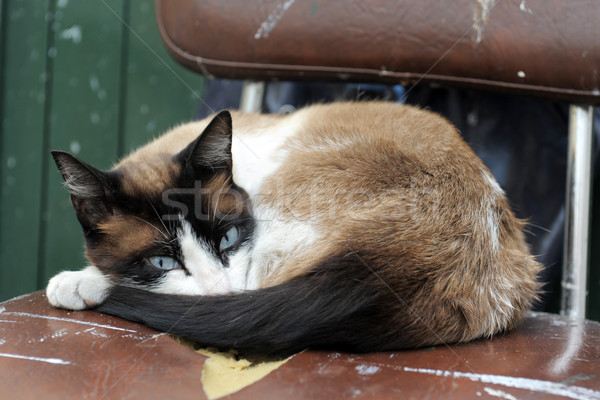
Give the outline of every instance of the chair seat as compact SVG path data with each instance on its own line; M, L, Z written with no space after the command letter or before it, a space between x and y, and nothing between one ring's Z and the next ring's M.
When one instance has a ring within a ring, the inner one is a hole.
M550 314L532 312L518 329L505 335L461 345L443 346L399 352L389 352L360 355L334 352L306 351L296 355L262 379L226 397L233 399L264 399L401 398L406 399L437 398L476 399L488 397L542 399L553 398L600 399L600 323L584 320L574 320ZM201 399L206 397L201 378L206 357L179 343L171 337L131 322L90 311L70 312L52 308L41 291L0 303L0 392L9 398L138 398Z

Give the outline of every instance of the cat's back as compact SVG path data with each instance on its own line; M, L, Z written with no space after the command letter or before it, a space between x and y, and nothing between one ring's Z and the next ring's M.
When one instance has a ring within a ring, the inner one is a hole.
M290 116L302 121L298 132L284 143L286 161L263 183L263 193L273 193L260 198L263 206L277 208L283 220L302 221L316 232L319 245L306 251L304 260L310 260L315 248L321 249L323 254L359 254L365 268L373 270L397 294L410 299L411 306L422 312L423 321L434 315L428 324L445 323L452 340L489 335L514 322L535 297L538 286L535 278L541 267L531 256L522 232L523 224L511 211L504 193L489 171L450 123L438 115L409 106L375 102L371 103L349 103L313 106ZM283 281L299 273L296 267L284 267L273 282ZM459 318L474 328L468 333L460 332Z

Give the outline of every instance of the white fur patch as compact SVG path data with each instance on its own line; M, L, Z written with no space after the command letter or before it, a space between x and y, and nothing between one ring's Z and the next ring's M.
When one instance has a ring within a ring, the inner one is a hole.
M79 271L63 271L52 278L49 282L46 291L46 295L50 304L56 307L74 310L80 310L97 305L105 300L112 285L109 279L96 266L89 266Z
M266 277L291 260L297 260L315 251L315 245L321 238L316 228L309 221L291 220L286 220L270 210L255 210L257 220L255 230L256 239L252 247L251 265L247 275L246 289L254 289L260 287Z
M228 293L232 291L232 287L226 269L220 259L214 255L209 246L205 241L195 235L189 223L182 219L182 227L178 232L178 236L183 256L183 262L190 275L186 275L183 270L173 270L168 272L158 285L151 287L151 291L159 293L198 295L212 295Z
M504 195L504 192L498 183L492 175L484 169L482 167L481 172L488 185L491 189L491 193L484 196L481 207L485 215L484 218L484 231L487 232L492 251L496 251L500 248L499 229L499 224L497 212L495 210L495 203L500 197Z
M246 191L251 198L259 194L260 189L265 179L274 173L283 163L287 157L288 151L283 148L284 143L290 138L296 135L302 126L304 117L300 114L295 114L266 130L262 128L256 131L243 129L235 129L232 144L233 172L234 181Z
M488 184L492 189L495 195L498 196L504 195L504 191L503 190L497 181L489 172L482 168L481 172L484 178Z

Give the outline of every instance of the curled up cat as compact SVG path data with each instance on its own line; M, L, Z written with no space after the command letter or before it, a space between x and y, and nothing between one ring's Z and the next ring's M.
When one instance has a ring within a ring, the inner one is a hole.
M307 348L370 352L461 342L491 336L513 328L537 298L540 265L532 256L522 233L524 223L513 215L502 188L449 122L438 115L409 106L383 102L317 104L287 115L263 115L224 111L207 120L181 125L127 156L109 171L99 170L65 152L52 153L65 182L84 235L89 266L79 271L65 271L50 279L46 293L52 306L75 310L90 309L118 316L209 346L237 350L246 355L287 355Z

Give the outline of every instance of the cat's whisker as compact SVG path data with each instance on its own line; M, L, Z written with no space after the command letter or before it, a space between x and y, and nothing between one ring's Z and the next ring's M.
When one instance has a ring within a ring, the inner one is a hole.
M213 209L213 215L211 219L212 227L214 230L216 220L216 216L219 209L219 204L222 192L222 190L221 190L217 193L216 197L216 201L215 205Z
M169 232L169 230L165 224L162 217L161 216L158 212L157 210L150 200L148 200L148 202L152 209L155 213L162 225L164 227L166 232ZM168 237L166 234L163 236Z
M169 237L168 235L153 224L150 222L138 216L132 215L133 218L145 223L146 224L150 226L158 232L166 239L170 238Z
M223 221L224 220L235 211L238 211L233 209L231 210L230 210L219 219L218 224L221 224ZM241 222L241 219L236 219L236 221ZM251 218L247 218L243 220L247 220Z

